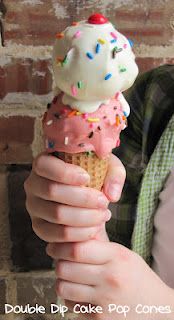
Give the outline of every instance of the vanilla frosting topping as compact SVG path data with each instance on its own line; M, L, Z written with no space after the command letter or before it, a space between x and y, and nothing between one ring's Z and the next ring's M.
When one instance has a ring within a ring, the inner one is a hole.
M56 41L53 52L53 68L56 86L59 89L64 93L62 99L63 105L68 105L73 109L83 112L95 112L101 104L107 104L111 98L115 96L118 92L122 92L130 87L133 83L138 73L138 68L135 61L135 57L131 47L130 41L123 35L115 29L113 25L109 22L101 24L92 24L87 21L80 21L78 24L67 28L60 35ZM120 98L122 101L124 111L129 115L129 107L121 93Z

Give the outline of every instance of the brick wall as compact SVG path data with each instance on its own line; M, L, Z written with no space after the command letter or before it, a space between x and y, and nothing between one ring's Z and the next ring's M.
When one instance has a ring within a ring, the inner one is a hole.
M42 150L41 129L41 117L48 103L52 97L52 83L51 50L54 40L55 33L59 32L72 22L84 19L94 11L99 11L108 16L118 29L134 41L134 48L137 58L137 62L141 72L165 63L174 63L173 53L174 49L174 25L173 0L161 0L157 1L141 0L117 0L73 0L69 1L63 0L0 0L0 9L4 3L7 10L2 10L0 27L3 40L0 46L0 319L15 319L13 315L4 315L4 303L18 304L35 303L46 305L56 301L54 290L54 273L51 268L52 262L45 254L45 243L38 239L32 231L29 217L25 209L25 197L23 187L23 183L30 171L32 159L36 154ZM28 319L53 319L53 316L30 316L26 317L21 315L19 320Z

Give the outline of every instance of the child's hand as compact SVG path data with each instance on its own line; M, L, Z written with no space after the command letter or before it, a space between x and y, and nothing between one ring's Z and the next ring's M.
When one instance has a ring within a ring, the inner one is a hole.
M71 164L68 164L55 157L44 154L42 154L34 160L31 174L25 183L25 189L27 197L26 206L31 218L33 230L42 239L48 242L67 242L84 241L94 237L98 234L101 234L101 239L106 240L106 235L104 235L104 223L109 220L111 215L107 208L110 200L115 201L119 199L125 179L125 170L119 159L114 156L111 157L110 166L104 187L104 193L84 186L88 181L89 177L86 171L79 167Z
M57 282L56 289L58 295L66 300L66 304L70 310L73 310L75 304L85 305L91 304L95 306L101 306L103 309L103 313L90 314L88 313L84 314L80 313L78 319L101 320L118 320L122 319L133 320L147 320L152 319L156 320L173 319L174 303L174 290L168 287L161 280L149 267L140 256L123 246L113 242L90 240L85 242L57 244L49 244L47 247L47 253L53 258L57 260L56 267ZM154 306L151 314L147 309L148 306ZM112 312L109 312L109 307L112 303ZM126 314L122 313L125 307ZM155 307L159 310L155 312Z

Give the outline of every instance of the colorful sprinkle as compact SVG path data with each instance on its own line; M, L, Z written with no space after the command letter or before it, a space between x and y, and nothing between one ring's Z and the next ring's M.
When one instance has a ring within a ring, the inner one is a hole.
M56 59L57 59L57 62L63 62L64 59L63 58L58 56Z
M57 39L60 39L64 37L64 33L60 32L62 33L57 33L56 36Z
M128 39L129 45L130 43L131 49L134 45L134 42L130 39Z
M54 117L58 119L61 119L61 117L59 113L54 113Z
M90 123L89 127L92 128L94 128L94 123Z
M72 21L72 26L76 26L80 23L74 21L73 23Z
M66 54L62 62L62 65L66 64L68 60L68 56Z
M123 46L124 50L125 48L126 50L127 46L126 42Z
M125 117L128 117L128 113L127 115L126 111L123 112Z
M112 52L113 58L114 59L115 58L117 53L121 52L123 49L121 48L115 47Z
M98 54L99 53L101 48L101 44L99 42L96 46L96 53Z
M88 122L99 122L101 120L98 118L88 118Z
M122 72L126 72L127 69L124 67L120 66L119 68L119 72L124 73Z
M116 126L119 126L120 122L120 118L118 114L116 117Z
M68 115L68 119L69 118L73 116L76 115L76 110L71 111Z
M112 58L115 59L117 51L116 52L116 48L114 48L112 52Z
M111 72L110 74L109 72L105 77L104 79L107 80L109 80L112 76Z
M92 138L94 134L94 132L92 130L88 136L88 138Z
M84 143L81 143L77 146L82 147L86 146L85 145Z
M65 145L68 145L69 139L66 135L64 142Z
M93 152L92 151L88 151L86 152L87 156L92 156L93 154Z
M74 34L74 38L79 38L81 36L82 32L79 30Z
M106 41L100 38L99 37L98 42L103 45L104 43L105 45Z
M50 121L47 121L46 125L50 126L53 122L53 120L48 120Z
M80 90L83 86L83 85L82 81L78 81L77 85Z
M94 57L92 53L88 52L87 51L86 55L88 58L92 60L93 58L94 60Z
M115 39L117 39L117 35L113 32L111 32L110 35Z
M64 108L63 109L62 108L60 112L65 114L66 113L68 112L68 109Z
M75 85L72 85L71 88L71 92L73 96L76 96L78 92L77 93L77 89Z
M101 128L99 125L97 128L100 132Z
M85 119L89 118L88 117L88 113L84 113L83 115L82 113L82 117Z
M81 115L82 113L78 111L77 110L76 115Z
M120 48L117 48L116 51L118 53L122 51L124 49Z
M126 120L126 117L124 116L121 117L123 118L121 119Z
M50 149L54 148L55 143L53 141L49 141L48 144L48 146Z
M117 41L117 39L113 39L109 42L112 43L118 42Z

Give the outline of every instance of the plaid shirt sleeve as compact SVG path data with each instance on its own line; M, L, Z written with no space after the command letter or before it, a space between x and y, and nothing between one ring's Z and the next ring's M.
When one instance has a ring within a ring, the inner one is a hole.
M160 137L174 111L174 84L173 82L174 66L165 65L139 76L135 82L134 86L126 93L126 98L131 108L131 112L128 121L128 126L121 134L121 146L118 148L113 150L113 153L120 158L126 168L127 176L121 199L117 204L111 204L112 218L107 224L107 230L110 240L124 245L131 249L131 239L136 217L136 211L138 198L142 180L147 164Z

